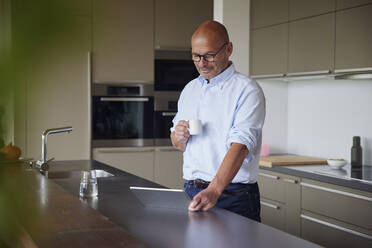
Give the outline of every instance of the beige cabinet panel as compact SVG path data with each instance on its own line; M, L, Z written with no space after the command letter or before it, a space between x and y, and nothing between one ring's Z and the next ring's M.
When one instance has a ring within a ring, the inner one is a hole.
M288 20L288 0L251 0L251 9L252 7L251 14L252 28L254 29L266 26L287 22Z
M322 14L334 11L335 9L336 4L336 0L315 0L311 1L305 0L289 0L289 19L292 20Z
M297 236L300 236L300 227L301 193L300 178L265 170L260 170L258 180L261 198L261 207L262 211L261 215L263 223L269 225Z
M372 34L371 30L372 24L372 4L359 7L336 12L336 38L335 61L335 69L344 69L359 68L372 67Z
M197 27L204 21L213 19L213 0L190 0L186 1L182 0L155 0L155 49L191 49L191 36Z
M183 152L182 152L171 147L158 147L155 149L154 170L154 176L155 182L170 188L183 189L184 182L183 177Z
M88 53L90 49L90 30L91 18L75 16L76 17L66 16L66 22L74 23L74 28L70 30L64 30L64 37L68 37L68 40L62 40L58 43L51 43L45 46L32 63L30 73L25 76L26 80L26 88L25 92L26 98L26 126L26 146L27 153L25 156L39 159L41 154L41 137L42 133L45 129L68 126L72 126L74 130L70 133L55 134L48 136L47 154L49 158L53 157L57 160L86 159L90 159L90 84L88 76Z
M259 172L258 183L259 187L261 196L267 199L270 199L278 202L285 203L285 193L284 184L282 180L281 179L282 175L277 173L270 172L268 171L262 170Z
M269 199L261 198L261 219L262 223L271 226L280 230L285 231L285 205L281 203L270 200Z
M372 222L365 216L370 216L372 212L372 193L360 191L334 185L322 183L315 181L305 179L301 182L302 190L301 192L302 196L302 201L301 205L303 209L339 220L372 230Z
M337 0L336 5L337 10L353 7L358 6L363 4L372 3L372 0Z
M328 70L333 69L334 59L334 41L335 37L334 24L334 13L314 17L289 23L289 45L288 68L290 73L297 72L306 72Z
M333 248L331 247L344 248L354 247L363 248L372 247L372 239L371 232L367 230L362 230L358 228L348 224L344 223L319 215L308 212L301 213L301 237L305 239L323 246Z
M108 0L104 1L96 0L93 3L93 81L96 83L137 82L152 82L154 77L154 58L153 45L154 23L153 16L154 8L152 0Z
M252 35L252 42L251 69L250 68L251 75L285 74L287 71L288 43L288 24L283 24L274 26L255 30L253 30Z
M301 193L300 178L295 177L287 175L283 175L282 180L284 184L285 190L285 231L296 236L300 236L301 224L300 216L301 210Z
M154 157L154 147L138 147L129 148L93 148L93 159L124 171L146 179L154 182L154 169L153 165Z

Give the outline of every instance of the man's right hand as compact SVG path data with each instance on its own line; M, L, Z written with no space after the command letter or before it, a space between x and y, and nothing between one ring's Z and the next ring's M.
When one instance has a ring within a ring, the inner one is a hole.
M186 147L186 144L189 138L190 134L188 130L189 125L187 121L183 120L182 120L180 121L179 121L171 135L171 139L174 146L178 149L184 151Z

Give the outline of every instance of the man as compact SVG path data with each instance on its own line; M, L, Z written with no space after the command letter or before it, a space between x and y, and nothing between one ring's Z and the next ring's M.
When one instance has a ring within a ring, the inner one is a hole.
M187 84L181 94L178 104L178 112L173 121L171 136L173 146L184 152L183 176L185 180L185 190L192 200L189 206L189 211L207 211L216 205L260 222L260 197L257 183L258 167L262 135L262 131L265 115L265 101L263 93L258 84L247 77L235 71L233 64L229 60L233 47L225 27L216 21L208 21L201 24L192 35L192 58L200 76ZM202 123L202 134L190 136L188 129L188 120L199 119Z

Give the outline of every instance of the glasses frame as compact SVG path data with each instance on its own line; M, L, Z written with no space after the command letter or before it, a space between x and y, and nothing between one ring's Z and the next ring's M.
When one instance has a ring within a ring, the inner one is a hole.
M229 42L225 42L217 52L212 54L213 53L209 53L202 55L194 53L192 53L192 60L195 62L200 62L202 58L206 61L209 62L214 62L215 60L215 58L222 49L228 44L229 44ZM207 61L206 56L212 56L212 60L208 60ZM198 60L196 60L195 61L194 56L197 56L198 58Z

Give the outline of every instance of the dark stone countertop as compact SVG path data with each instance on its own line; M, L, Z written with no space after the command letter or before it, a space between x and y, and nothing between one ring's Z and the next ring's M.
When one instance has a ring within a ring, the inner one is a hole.
M280 246L281 247L320 247L312 243L265 225L222 209L215 208L207 212L190 212L186 210L144 207L129 189L130 186L163 187L154 183L95 161L84 160L76 161L52 161L51 166L51 171L57 171L72 170L77 172L66 174L60 178L48 179L52 180L77 197L79 193L79 169L102 169L115 175L114 177L98 178L99 197L91 199L80 198L80 200L97 210L111 221L122 227L142 242L151 247L225 247L248 247L263 248Z
M310 165L288 166L276 166L270 167L260 166L260 169L265 170L286 174L303 178L310 179L318 181L332 184L359 190L363 191L372 192L372 167L367 165L363 167L363 176L364 180L354 179L350 177L351 173L350 164L347 164L344 168L340 169L332 169L327 165Z

